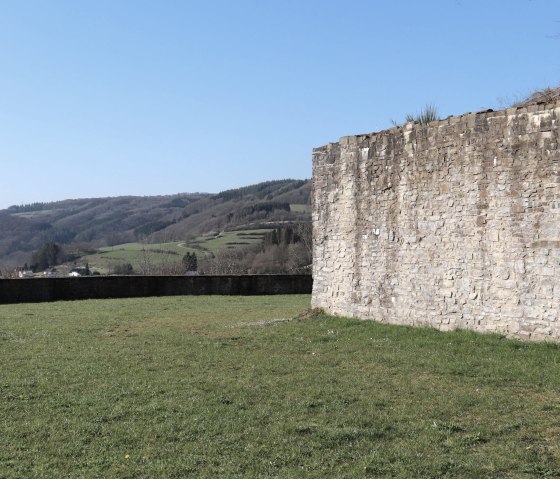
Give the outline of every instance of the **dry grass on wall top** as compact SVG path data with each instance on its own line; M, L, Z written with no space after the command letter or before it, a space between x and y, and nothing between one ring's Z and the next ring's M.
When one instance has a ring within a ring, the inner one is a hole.
M560 99L560 86L558 87L547 87L543 89L537 90L532 93L525 99L520 101L513 104L513 106L520 107L526 106L537 103L548 103Z

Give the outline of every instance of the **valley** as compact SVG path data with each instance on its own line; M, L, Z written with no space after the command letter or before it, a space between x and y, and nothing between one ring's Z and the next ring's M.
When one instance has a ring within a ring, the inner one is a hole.
M227 271L234 272L294 270L294 266L282 268L296 252L294 246L287 252L288 241L284 248L273 242L276 251L265 254L257 249L266 236L277 229L276 237L281 236L284 228L300 228L303 224L310 230L310 201L311 181L286 179L266 182L213 194L205 193L183 193L168 196L91 198L13 206L0 212L0 271L33 270L35 275L49 268L58 267L57 274L65 275L73 269L87 266L92 273L103 274L182 274L184 255L195 255L200 271L220 272L228 263ZM37 255L45 245L54 245L61 250L56 259L38 262ZM254 266L247 256L255 257L260 254L259 266Z

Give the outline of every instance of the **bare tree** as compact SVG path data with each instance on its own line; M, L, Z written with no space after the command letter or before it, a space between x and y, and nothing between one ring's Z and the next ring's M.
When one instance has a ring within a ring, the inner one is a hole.
M308 257L308 264L311 264L313 251L312 227L312 223L300 223L295 226L295 229L300 238L300 242L304 247Z
M19 271L25 269L22 267L16 267L11 263L4 263L0 264L0 278L7 279L14 279L19 277L18 274Z
M142 275L178 275L183 273L182 257L177 252L165 247L165 244L169 242L165 237L160 246L147 243L146 238L142 242L142 247L139 265L139 270Z
M296 243L288 246L288 258L286 265L287 272L301 274L311 274L311 256L306 246L302 243Z
M249 268L248 261L250 248L233 248L231 249L226 249L219 252L212 258L207 259L201 262L199 269L203 274L210 274L223 275L230 274L234 275L241 274L249 274Z

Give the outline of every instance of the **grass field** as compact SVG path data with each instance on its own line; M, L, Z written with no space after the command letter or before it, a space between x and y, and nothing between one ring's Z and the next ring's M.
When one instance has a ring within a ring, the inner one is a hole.
M0 479L58 478L349 478L382 477L417 478L560 477L560 347L552 344L529 344L466 332L447 333L322 316L284 322L308 306L310 296L277 296L269 297L175 297L0 306Z

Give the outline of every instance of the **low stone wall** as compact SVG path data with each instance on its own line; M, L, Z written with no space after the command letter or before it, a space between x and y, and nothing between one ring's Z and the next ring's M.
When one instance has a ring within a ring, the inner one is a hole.
M312 287L312 277L308 275L244 275L236 276L104 276L73 278L1 279L0 284L0 304L89 299L184 295L265 295L288 294L310 294Z

